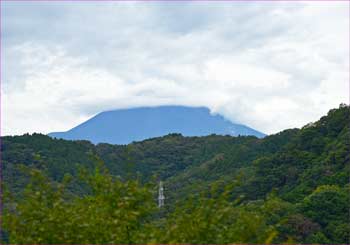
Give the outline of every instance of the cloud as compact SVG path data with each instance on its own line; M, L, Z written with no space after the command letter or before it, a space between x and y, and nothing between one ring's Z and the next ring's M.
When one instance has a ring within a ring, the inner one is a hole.
M4 2L2 8L3 54L2 73L2 134L21 134L27 132L47 132L67 130L102 111L111 109L172 104L209 107L213 113L219 113L236 122L245 124L267 133L274 133L286 128L297 127L316 120L341 102L348 102L349 60L349 24L348 3L340 2L257 3L229 2L212 3L198 2L122 2L84 3Z

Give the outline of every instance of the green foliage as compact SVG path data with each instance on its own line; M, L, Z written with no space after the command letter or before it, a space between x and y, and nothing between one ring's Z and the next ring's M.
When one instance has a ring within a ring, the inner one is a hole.
M319 240L315 240L314 236L318 237L317 233L319 233L320 229L320 225L314 222L310 219L298 213L294 213L296 214L292 214L286 218L281 221L281 225L279 228L279 230L283 239L287 239L295 241L306 241L306 243L311 240L315 242Z
M91 194L80 197L67 193L65 188L71 177L65 177L63 183L53 183L38 170L31 170L31 183L26 188L23 198L14 205L5 209L4 222L4 227L9 233L9 243L14 244L128 244L153 243L237 243L271 243L277 233L273 225L267 225L264 213L258 210L252 210L245 206L238 206L237 202L229 201L229 189L219 195L217 187L213 189L209 196L203 193L200 197L191 197L188 201L182 202L178 205L176 210L162 219L156 218L159 210L155 208L155 204L152 194L152 186L142 186L136 181L129 181L123 182L112 177L105 168L98 167L92 175L85 175L84 179L92 190Z
M270 243L276 234L274 227L266 223L266 219L263 214L257 210L251 210L244 206L237 206L237 200L234 202L230 201L229 189L218 195L218 188L213 188L209 196L203 193L197 198L193 196L181 203L178 203L175 211L169 216L165 225L165 235L161 243L181 243L202 244L206 243L213 244L240 243Z
M49 244L87 244L92 243L101 244L112 243L116 244L121 243L133 244L147 241L152 233L146 222L151 216L155 206L150 189L141 186L137 181L122 182L111 177L105 169L97 168L93 175L86 176L85 179L92 190L92 194L83 196L70 196L65 193L65 186L67 182L60 184L51 183L40 171L32 171L32 181L27 187L23 198L5 212L4 225L10 234L10 243L19 244L23 243L30 244L38 244L42 243Z
M291 129L260 139L253 137L236 137L212 135L204 137L185 137L175 134L133 143L127 146L104 144L94 145L86 141L70 141L54 139L44 135L38 134L9 137L2 137L1 148L4 182L11 196L4 203L6 214L4 220L11 243L301 243L348 243L349 231L349 190L350 156L349 152L350 124L350 108L342 104L338 109L334 109L318 121L307 125L301 129ZM146 184L160 178L165 184L166 205L164 209L155 209L156 188ZM106 166L96 168L95 163L100 158ZM222 183L213 192L212 187L215 183ZM81 169L86 169L81 180ZM224 188L235 185L228 191Z
M348 215L346 215L349 211L349 202L350 204L349 194L347 190L346 191L337 186L320 186L311 194L305 198L301 205L301 209L305 215L311 218L321 225L326 226L331 222L336 220L345 223L348 221Z

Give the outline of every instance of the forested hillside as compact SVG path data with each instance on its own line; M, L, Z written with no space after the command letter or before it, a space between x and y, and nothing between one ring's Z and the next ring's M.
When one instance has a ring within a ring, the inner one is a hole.
M87 141L71 141L55 139L39 134L1 138L1 156L3 168L4 185L8 193L5 203L5 239L14 243L216 243L349 243L350 227L349 217L350 129L350 110L348 106L341 105L316 122L307 125L301 129L291 129L260 139L253 136L241 136L237 137L212 135L204 137L184 137L178 133L126 145L92 144ZM156 185L159 180L164 181L166 201L163 209L156 208Z

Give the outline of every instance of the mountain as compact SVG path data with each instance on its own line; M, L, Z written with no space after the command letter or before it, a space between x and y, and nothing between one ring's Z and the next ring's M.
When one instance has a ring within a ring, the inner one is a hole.
M200 137L185 137L179 134L171 134L125 145L115 145L103 143L95 145L85 140L71 141L56 139L40 134L1 137L1 155L3 182L7 190L14 195L20 195L29 181L28 176L37 170L45 172L53 183L60 183L65 176L71 179L68 186L69 196L82 197L91 192L81 181L80 168L95 173L96 161L103 161L112 176L123 180L138 179L146 183L154 181L154 174L164 182L167 209L171 212L192 194L198 195L217 186L214 193L224 190L224 186L233 186L229 194L234 206L243 210L228 217L227 223L222 223L223 215L210 219L197 215L189 216L187 207L182 209L186 214L176 213L170 220L169 234L174 233L174 227L180 228L189 223L188 220L208 221L208 226L194 223L193 227L200 229L198 236L202 242L196 242L186 237L178 243L198 243L225 244L216 240L211 240L203 235L243 234L246 238L245 242L250 244L269 243L265 240L258 242L242 229L253 229L265 219L269 229L273 226L275 235L271 243L276 244L289 243L316 244L348 244L350 225L348 220L350 196L349 174L350 161L349 148L350 126L350 107L342 104L339 108L331 110L317 122L311 123L300 129L290 129L262 138L251 136L242 136L238 137L215 135ZM57 229L66 230L60 225L66 222L70 228L72 224L64 220L70 217L78 217L79 225L82 221L79 216L68 214L59 222L48 221L54 228L49 229L55 234ZM225 226L236 220L242 221L232 233L217 229L221 223ZM43 202L38 198L39 202L24 202L23 207L31 214L37 214L25 205L37 205ZM214 210L220 214L219 209L197 204L194 209ZM81 207L73 211L89 212L91 203L90 195L87 206ZM96 213L87 216L87 224L91 224L90 218L100 217ZM232 238L225 243L238 243L242 241L237 238ZM187 227L180 234L192 236ZM57 210L57 214L60 218L66 207ZM212 225L216 221L213 230L200 230ZM103 196L105 200L112 200L113 206L118 198L114 197L109 199ZM41 224L29 216L29 223ZM104 207L96 211L106 210L108 217L112 213ZM16 207L5 202L4 207ZM101 218L101 225L105 223L107 218ZM35 197L42 192L35 189ZM14 223L28 227L28 223ZM85 232L84 235L91 234L95 236L95 232ZM109 191L103 191L101 195L108 195ZM100 183L104 183L104 178L99 178ZM253 216L244 216L251 211ZM263 212L263 217L255 216ZM263 234L258 229L255 234ZM122 216L123 222L126 217L134 216ZM37 232L32 236L37 238ZM80 232L80 228L73 231ZM30 226L31 230L38 231ZM38 184L31 187L37 188ZM35 206L35 211L40 210ZM180 220L177 224L177 216Z
M187 136L204 136L213 134L237 136L240 135L253 135L260 138L266 135L246 126L230 122L220 115L212 115L208 108L202 107L166 106L158 107L147 107L109 111L100 113L92 118L66 132L58 132L50 133L49 136L57 138L72 140L88 140L95 143L127 144L132 142L166 135L172 133L178 133Z

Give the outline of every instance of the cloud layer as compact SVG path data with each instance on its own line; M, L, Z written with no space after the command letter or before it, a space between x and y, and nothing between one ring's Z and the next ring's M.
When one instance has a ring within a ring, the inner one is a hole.
M44 132L61 131L69 129L101 111L139 106L167 105L171 104L209 107L213 113L219 113L235 122L245 124L266 133L274 133L289 127L299 127L318 118L342 102L349 102L349 3L345 2L273 2L269 3L245 2L104 2L100 3L84 2L60 2L46 3L3 2L2 7L2 102L2 134L21 134L27 132Z

